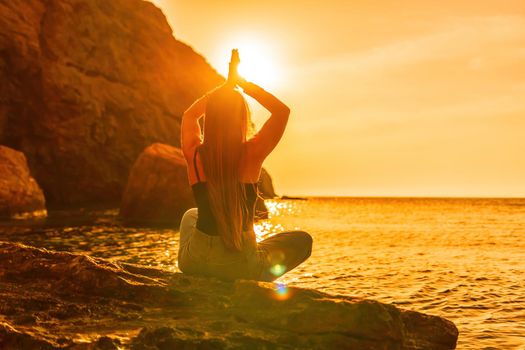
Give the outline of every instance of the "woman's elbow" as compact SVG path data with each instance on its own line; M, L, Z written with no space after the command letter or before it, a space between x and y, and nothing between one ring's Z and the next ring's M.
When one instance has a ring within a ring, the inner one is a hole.
M289 117L291 111L289 107L285 105L283 105L281 109L275 114L278 114L279 115L281 119L283 119L287 121Z

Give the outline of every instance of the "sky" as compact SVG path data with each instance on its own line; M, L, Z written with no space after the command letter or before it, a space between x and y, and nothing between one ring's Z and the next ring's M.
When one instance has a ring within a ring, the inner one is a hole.
M272 175L277 194L297 196L411 196L454 197L525 197L525 1L405 0L336 1L244 0L215 1L195 0L154 0L166 15L176 38L190 45L221 73L226 74L230 48L238 47L246 76L283 100L292 110L287 130L281 142L263 164ZM260 126L270 115L250 100L255 123Z

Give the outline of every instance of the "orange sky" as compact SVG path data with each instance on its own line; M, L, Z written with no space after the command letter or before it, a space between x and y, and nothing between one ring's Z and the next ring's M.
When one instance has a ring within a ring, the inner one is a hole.
M282 142L264 163L273 176L277 193L293 195L384 196L484 196L525 197L525 1L450 1L344 1L232 0L228 1L180 0L155 0L168 17L176 38L189 44L221 72L225 70L228 52L238 39L263 49L262 56L271 60L278 79L267 87L293 109L287 131ZM254 107L254 119L258 125L268 116Z

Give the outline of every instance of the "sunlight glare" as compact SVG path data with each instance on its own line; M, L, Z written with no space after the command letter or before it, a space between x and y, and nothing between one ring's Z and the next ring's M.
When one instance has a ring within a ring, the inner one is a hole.
M231 40L221 46L220 60L216 62L220 62L219 73L226 77L228 73L229 62L232 48L238 48L241 62L239 66L239 72L246 80L251 81L265 88L273 88L277 86L280 80L280 73L276 62L275 49L271 48L262 41L256 38L250 39L243 38Z

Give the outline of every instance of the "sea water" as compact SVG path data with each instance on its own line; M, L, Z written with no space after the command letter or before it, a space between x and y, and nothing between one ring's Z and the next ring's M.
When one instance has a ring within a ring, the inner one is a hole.
M460 331L457 349L525 349L525 199L415 199L349 198L327 199L275 203L279 214L268 220L272 225L282 225L285 229L299 227L311 233L315 241L312 256L305 264L281 279L293 285L315 288L331 293L363 297L394 304L400 307L444 317L454 322Z
M309 232L314 240L312 255L305 263L281 277L278 282L292 286L315 288L327 293L367 298L393 304L403 308L444 317L454 322L460 331L457 349L525 349L525 199L437 199L415 198L310 198L306 200L267 200L271 218L257 222L255 229L259 240L280 232L299 229ZM178 231L170 229L125 228L118 223L116 210L81 212L52 212L49 220L33 222L5 222L1 224L2 239L58 250L85 252L117 262L122 261L159 267L177 272Z

